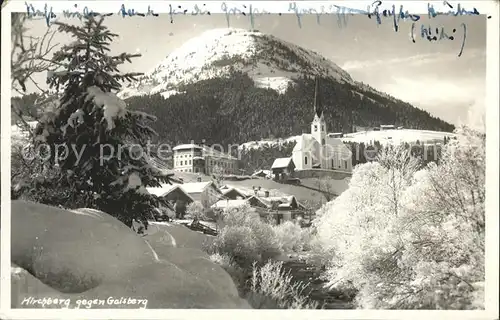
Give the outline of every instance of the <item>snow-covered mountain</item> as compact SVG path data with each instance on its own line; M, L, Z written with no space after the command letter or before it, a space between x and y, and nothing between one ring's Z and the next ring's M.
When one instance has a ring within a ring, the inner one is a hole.
M451 131L453 126L405 102L378 91L368 85L356 81L335 63L312 51L261 32L238 29L225 28L206 31L199 36L186 41L182 46L172 52L154 68L118 94L120 98L128 99L127 103L130 108L155 115L159 120L151 125L158 133L159 139L173 143L180 143L193 140L205 140L212 144L232 145L268 137L288 137L299 133L310 127L312 116L315 87L313 77L319 77L321 82L319 90L327 124L331 130L343 131L353 125L373 127L388 123L409 128ZM169 100L161 99L156 93Z
M251 31L240 29L225 28L209 30L198 36L187 41L179 48L171 53L151 71L142 76L138 82L120 92L119 97L126 98L133 96L159 93L166 97L177 93L178 84L190 83L223 76L233 70L241 71L248 74L255 82L257 86L271 88L279 92L284 92L291 81L301 74L318 75L335 79L340 82L346 82L359 85L353 80L349 74L334 63L318 54L272 36L256 31Z
M419 141L419 143L426 144L443 143L445 137L450 138L455 137L455 133L425 130L405 129L400 129L396 130L388 130L366 131L344 134L341 139L345 142L351 142L371 144L377 141L383 145L392 144L397 145L405 142L410 144ZM272 139L256 141L252 141L244 143L239 146L240 149L256 149L274 146L285 143L297 141L300 136L293 136L286 139Z

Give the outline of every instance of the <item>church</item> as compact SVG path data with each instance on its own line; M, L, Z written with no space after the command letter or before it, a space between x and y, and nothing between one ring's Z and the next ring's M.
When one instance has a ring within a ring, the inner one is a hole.
M314 100L314 117L311 124L311 133L302 134L298 138L292 154L292 159L295 165L296 170L322 169L348 172L352 172L352 154L349 148L343 142L340 138L341 134L329 133L324 117L323 110L319 93L319 79L316 77Z

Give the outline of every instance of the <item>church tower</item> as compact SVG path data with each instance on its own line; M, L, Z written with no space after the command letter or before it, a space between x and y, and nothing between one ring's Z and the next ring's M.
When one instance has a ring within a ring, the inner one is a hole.
M326 141L327 132L326 123L324 119L323 111L323 107L321 102L319 90L319 79L320 78L316 77L315 82L314 106L314 118L311 124L311 135L323 146L325 145Z

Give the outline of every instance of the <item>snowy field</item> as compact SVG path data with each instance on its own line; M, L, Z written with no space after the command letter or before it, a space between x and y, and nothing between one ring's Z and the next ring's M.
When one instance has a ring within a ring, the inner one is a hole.
M373 141L378 141L382 144L399 144L403 142L414 143L418 140L421 143L427 143L431 144L436 143L442 143L445 137L453 138L455 134L448 132L443 132L426 130L404 129L397 130L366 131L346 134L341 138L344 142L369 143L373 143ZM297 140L300 136L294 136L284 139L268 139L257 141L252 141L241 144L238 148L253 149L263 148L266 146L274 146Z

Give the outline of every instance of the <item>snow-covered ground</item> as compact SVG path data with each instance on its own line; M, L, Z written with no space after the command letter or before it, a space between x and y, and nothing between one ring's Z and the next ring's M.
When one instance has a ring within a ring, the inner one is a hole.
M345 142L353 142L369 144L378 141L382 144L399 144L403 142L412 143L416 142L417 140L422 143L442 143L445 137L453 138L455 134L448 132L433 131L427 130L405 129L400 129L397 130L366 131L346 134L341 139ZM241 144L238 148L253 149L263 148L267 146L274 146L288 142L295 141L301 136L294 136L284 139L269 139L257 141L252 141Z
M451 138L455 136L453 133L447 132L432 131L426 130L404 129L398 130L367 131L345 134L342 140L345 142L355 142L359 143L363 142L366 144L378 141L382 144L399 144L404 142L411 143L418 141L424 143L442 143L445 137Z
M291 136L291 137L284 139L266 139L258 141L251 141L244 143L239 146L239 149L256 149L263 148L267 146L273 146L286 143L289 142L296 142L299 137L300 136Z

